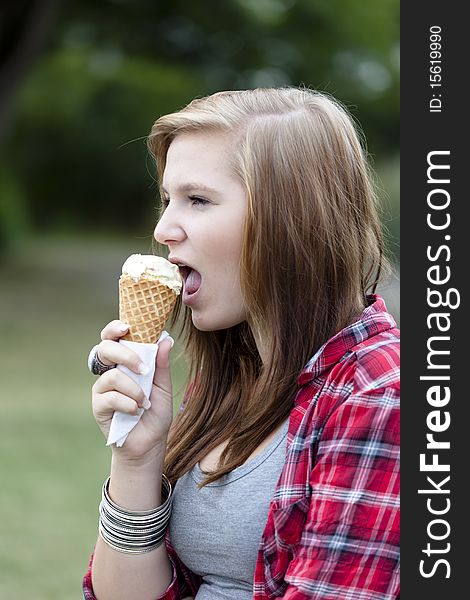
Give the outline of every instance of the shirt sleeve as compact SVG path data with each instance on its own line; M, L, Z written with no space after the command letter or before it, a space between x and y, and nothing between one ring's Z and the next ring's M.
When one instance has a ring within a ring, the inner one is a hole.
M92 586L91 575L91 571L93 559L93 553L90 558L88 569L83 579L82 586L83 596L84 600L96 600L93 590Z
M306 519L285 576L287 586L283 598L290 600L394 600L399 597L399 390L395 388L381 388L352 395L330 415L319 438L310 475L311 496L306 513Z

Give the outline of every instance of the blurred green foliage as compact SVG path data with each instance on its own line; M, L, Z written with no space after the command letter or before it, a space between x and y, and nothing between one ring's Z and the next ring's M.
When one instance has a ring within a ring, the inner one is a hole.
M170 111L183 102L190 100L197 87L184 69L171 68L146 60L127 57L121 59L119 71L89 74L90 64L100 65L92 68L102 68L95 53L83 48L54 53L39 65L22 91L19 98L22 114L15 131L15 138L10 146L10 159L22 175L23 184L30 192L30 207L32 220L41 229L52 225L63 227L105 228L112 226L136 227L150 216L144 205L151 206L150 197L142 199L149 182L145 139L152 122L148 115L155 114L156 101L162 111ZM137 137L138 141L131 146L126 144Z
M29 225L28 210L25 204L25 195L18 178L14 177L11 171L0 165L0 256L15 247L24 234L29 230Z
M218 3L175 0L72 0L58 4L59 10L48 37L48 44L16 91L9 129L0 146L1 174L7 177L0 185L1 203L0 249L24 230L22 223L28 221L34 229L100 230L148 233L155 218L156 191L153 180L153 167L146 153L145 139L154 120L160 115L180 108L193 98L222 89L236 89L278 85L304 85L329 92L342 101L362 124L371 154L382 161L397 153L399 129L398 0L256 0L228 0ZM397 199L390 200L396 213Z

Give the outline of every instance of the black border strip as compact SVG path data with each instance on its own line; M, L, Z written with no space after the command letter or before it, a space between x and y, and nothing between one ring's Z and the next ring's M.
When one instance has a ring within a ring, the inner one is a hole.
M470 165L463 144L469 130L468 104L464 89L469 70L468 65L470 31L458 2L401 2L401 266L402 394L402 596L405 600L461 598L468 595L468 585L464 577L470 570L466 540L470 532L467 484L470 479L470 435L467 431L469 396L465 383L465 372L470 370L466 340L469 334L468 313L468 288L470 253L465 243L470 236L467 232L469 196L464 184Z

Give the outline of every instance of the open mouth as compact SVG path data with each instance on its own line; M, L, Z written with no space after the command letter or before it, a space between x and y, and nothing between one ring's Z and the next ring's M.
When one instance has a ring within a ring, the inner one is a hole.
M196 293L199 289L201 285L202 279L200 273L196 270L190 267L183 265L179 265L179 271L183 280L184 292L183 290L184 298L191 296Z
M181 265L182 266L178 266L180 274L183 280L183 282L185 282L189 274L192 269L190 267Z

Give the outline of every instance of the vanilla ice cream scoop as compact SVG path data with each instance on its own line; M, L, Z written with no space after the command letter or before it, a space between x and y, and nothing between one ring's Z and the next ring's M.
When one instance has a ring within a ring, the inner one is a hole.
M133 254L127 258L122 267L122 274L130 276L136 281L141 278L148 279L157 280L169 287L178 294L181 292L182 282L178 267L162 257L150 255Z

